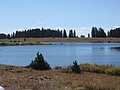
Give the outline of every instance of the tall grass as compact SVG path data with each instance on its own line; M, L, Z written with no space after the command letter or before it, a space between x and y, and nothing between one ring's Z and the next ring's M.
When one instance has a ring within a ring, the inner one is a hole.
M96 65L86 64L81 64L79 65L80 67L81 72L87 72L96 73L105 74L109 75L120 76L120 67L115 67L112 65L98 65L94 64ZM71 67L73 66L69 66L64 68L63 67L63 72L68 73L72 73Z
M110 75L120 76L120 68L119 67L115 67L112 65L98 65L94 64L96 65L86 64L80 64L80 67L82 71L87 72L98 73L102 73Z

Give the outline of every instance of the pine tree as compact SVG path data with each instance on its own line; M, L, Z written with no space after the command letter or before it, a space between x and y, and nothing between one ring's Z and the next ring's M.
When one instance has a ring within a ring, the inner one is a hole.
M80 67L77 63L76 59L73 63L72 70L72 72L76 73L80 73L81 72Z
M76 36L76 31L74 29L74 39Z
M65 29L64 28L63 37L66 38L67 38L67 34Z
M98 31L96 27L92 27L92 29L91 33L92 37L97 37L98 35Z
M73 38L73 30L70 30L69 33L69 38Z
M88 32L88 38L90 38L90 34Z
M37 56L33 62L33 59L30 65L31 68L38 70L50 70L51 68L49 64L45 61L43 55L41 53L40 55L38 51Z

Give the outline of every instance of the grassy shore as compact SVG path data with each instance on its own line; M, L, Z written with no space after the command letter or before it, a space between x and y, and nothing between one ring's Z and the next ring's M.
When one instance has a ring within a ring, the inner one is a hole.
M3 42L7 44L8 45L41 45L40 42L101 42L116 43L120 43L120 38L25 38L27 39L21 38L18 38L14 39L1 39L0 42L3 43Z
M101 74L86 72L82 72L81 74L67 73L63 73L62 69L54 70L56 69L45 71L38 71L31 69L26 68L18 66L2 65L0 65L0 86L2 86L6 89L4 90L120 90L120 77L118 76L113 76L109 75Z
M120 42L120 38L27 38L26 41L32 42L36 41L35 42L39 41L40 42ZM21 41L23 39L17 39Z
M17 42L15 41L24 42L120 42L120 38L25 38L27 39L21 38L18 38L14 39L1 39L0 41L5 42Z

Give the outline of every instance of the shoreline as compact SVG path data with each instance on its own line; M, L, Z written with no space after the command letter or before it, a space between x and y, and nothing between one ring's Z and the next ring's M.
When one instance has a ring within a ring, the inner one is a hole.
M120 43L120 38L16 38L14 39L0 39L0 46L17 46L32 45L50 45L48 44L44 44L41 42L84 42L99 43Z

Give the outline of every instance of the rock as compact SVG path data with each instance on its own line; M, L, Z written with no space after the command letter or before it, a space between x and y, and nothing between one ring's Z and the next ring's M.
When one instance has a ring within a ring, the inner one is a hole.
M41 76L40 80L43 81L44 80Z
M44 77L44 79L48 80L52 80L51 79L50 77Z
M47 80L51 80L51 78L46 76L45 77L41 77L40 80L42 81Z
M6 90L1 86L0 86L0 90Z
M10 70L10 72L15 73L22 73L22 71L20 70Z
M35 79L33 77L29 77L29 79Z

